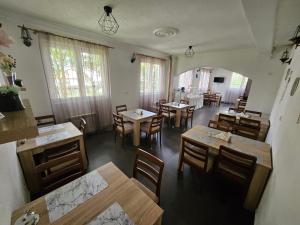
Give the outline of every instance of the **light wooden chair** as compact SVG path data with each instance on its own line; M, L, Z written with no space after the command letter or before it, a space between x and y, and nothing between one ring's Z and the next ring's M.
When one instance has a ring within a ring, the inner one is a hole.
M242 136L256 140L257 140L260 132L261 127L261 123L260 121L247 118L241 117L239 121L238 127L237 125L236 128L236 134Z
M239 152L235 150L222 145L221 145L219 149L219 154L217 158L217 162L215 168L215 172L242 185L243 186L248 188L249 185L251 181L255 170L257 158L253 156L243 153Z
M210 171L213 167L213 158L209 156L209 148L206 146L188 139L184 138L182 138L182 144L181 155L182 153L181 159L179 163L179 172L182 172L184 163L196 168L201 171L206 173Z
M83 136L84 144L85 148L85 152L88 165L89 164L89 160L87 152L86 138L87 132L87 124L86 120L82 117L80 119L79 130L82 132Z
M180 102L180 104L184 104L188 105L189 103L189 101L184 99L181 99Z
M160 105L159 114L160 116L161 114L164 118L168 119L168 124L170 127L171 123L171 120L175 120L176 116L176 114L170 110L169 106Z
M116 106L116 112L118 116L120 112L128 111L127 110L127 106L125 103L124 105L120 105Z
M161 135L162 125L163 117L162 115L158 115L154 117L153 117L150 122L146 122L141 124L141 131L145 133L146 133L146 136L148 139L150 143L152 139L152 135L153 135L157 134L157 138L159 134L160 144L161 147Z
M188 121L190 118L191 124L191 128L193 125L193 117L195 109L195 106L190 106L185 110L187 111L182 112L181 116L181 120L182 120L186 121L185 122L185 126L187 129L188 125ZM180 125L181 123L181 122L180 120Z
M236 124L236 116L233 116L220 113L218 117L217 129L227 131L234 132L234 131Z
M141 149L137 149L134 165L133 170L133 178L130 179L147 195L155 202L158 204L160 203L160 190L164 165L164 162L160 159ZM154 193L140 182L140 181L137 180L139 175L141 175L148 180L154 185L155 193Z
M56 120L54 115L44 115L46 116L41 116L35 117L36 122L37 120L37 125L38 127L43 126L50 125L54 125L56 124Z
M113 114L114 126L115 139L115 143L116 141L117 133L118 135L119 133L122 138L122 144L124 144L124 140L125 136L130 134L133 133L133 125L130 123L126 123L123 121L123 117L114 113Z
M229 126L225 126L222 124L220 124L219 126L218 121L210 120L208 124L208 127L216 129L227 132L230 132L231 131Z
M248 110L246 108L245 113L245 114L258 116L261 117L262 116L262 112L250 110Z

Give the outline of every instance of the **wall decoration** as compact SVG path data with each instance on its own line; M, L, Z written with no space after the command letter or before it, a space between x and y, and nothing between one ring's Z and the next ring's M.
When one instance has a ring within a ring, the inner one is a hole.
M290 40L294 45L295 43L295 48L297 48L300 44L300 25L298 25L294 34L294 35Z
M30 42L34 39L32 39L28 28L23 25L21 28L21 39L23 39L23 42L25 46L30 47L32 43Z
M297 77L294 82L290 93L290 96L294 96L295 93L298 88L300 79L300 77Z
M283 53L280 59L280 60L282 63L283 65L285 63L290 64L292 60L293 59L289 57L289 53L287 49L283 52Z

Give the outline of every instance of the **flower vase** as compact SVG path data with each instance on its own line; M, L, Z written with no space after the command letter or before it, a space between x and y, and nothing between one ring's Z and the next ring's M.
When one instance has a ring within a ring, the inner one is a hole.
M5 78L6 76L7 83L9 86L13 86L14 85L15 75L14 73L8 73L10 74L5 73Z

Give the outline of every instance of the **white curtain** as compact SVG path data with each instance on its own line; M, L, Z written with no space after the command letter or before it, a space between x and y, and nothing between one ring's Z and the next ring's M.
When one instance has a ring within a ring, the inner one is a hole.
M53 112L58 122L62 122L69 121L71 117L78 116L85 114L91 115L91 120L88 125L90 130L95 130L108 127L112 124L111 113L111 102L110 85L108 61L108 48L102 46L50 35L43 34L39 34L39 39L41 54L52 106Z
M231 76L231 79L229 88L226 92L224 98L224 102L229 103L235 103L238 98L243 95L247 84L248 78L241 75L242 74L235 73L233 72Z
M180 88L184 87L187 93L191 89L192 85L193 75L193 70L188 70L190 71L187 71L179 75L178 88Z
M159 99L166 98L167 91L166 84L166 60L151 57L143 56L139 56L140 60L140 100L139 104L141 108L145 109L150 110L153 106Z
M210 71L209 69L201 68L201 70L199 80L199 89L200 93L206 93L208 91L210 76Z

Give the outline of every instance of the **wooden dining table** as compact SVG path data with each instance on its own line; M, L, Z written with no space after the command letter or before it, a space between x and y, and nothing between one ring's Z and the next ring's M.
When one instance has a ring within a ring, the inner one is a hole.
M261 117L259 116L247 114L242 114L238 112L225 110L219 111L221 112L216 113L212 119L214 121L218 121L218 117L220 113L223 114L233 116L235 116L237 124L238 124L240 118L244 116L245 115L247 115L248 116L244 118L248 118L254 120L260 121L261 127L260 126L260 131L258 136L258 140L261 141L265 141L265 139L269 130L270 126L270 124L269 115L265 114L264 113Z
M70 224L75 225L82 225L90 222L113 204L117 202L135 225L146 225L161 224L163 210L139 188L116 166L111 162L110 162L89 173L98 172L107 184L107 185L104 189L90 197L65 214L58 218L54 221L50 222L49 210L50 206L47 203L47 197L43 196L27 204L13 212L11 223L13 225L18 218L24 214L28 210L38 213L40 217L38 224L41 225L51 224L62 225ZM78 189L75 185L73 192L74 192L73 199L67 198L67 194L61 196L61 202L66 204L70 202L74 203L79 197L87 194L85 189ZM52 195L59 193L58 188L49 194ZM66 185L73 185L71 184L77 181L75 180ZM85 180L83 178L89 174L77 179Z
M151 112L146 110L140 109L137 110L142 110L142 115L138 114L136 108L135 110L131 110L120 112L118 113L123 116L124 119L133 123L133 142L134 146L139 146L140 144L140 127L143 122L151 120L155 115L156 117L156 113Z
M35 172L35 168L37 164L35 160L35 155L42 153L46 150L55 150L55 147L74 142L78 142L82 158L84 168L87 169L87 162L84 142L83 135L79 129L70 122L59 124L38 128L39 135L37 137L25 140L25 143L20 142L17 147L17 152L22 168L28 188L32 196L39 194L41 189L40 185L39 180Z
M175 127L180 127L180 124L182 111L186 111L187 108L189 108L189 105L185 104L183 104L175 102L171 102L167 103L161 105L168 106L170 110L175 110L176 112L176 116Z
M220 145L235 149L237 151L251 155L257 157L256 168L254 174L247 193L244 203L244 207L249 210L254 211L257 207L259 203L267 182L270 174L273 168L272 161L272 156L271 147L269 144L240 136L232 134L231 141L230 143L212 136L220 133L221 131L201 125L197 125L191 129L181 135L181 137L186 139L191 140L209 147L209 152L213 155L218 155ZM179 162L180 162L182 155L182 146L180 151ZM180 165L178 162L178 166Z

